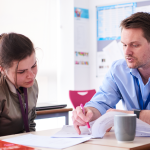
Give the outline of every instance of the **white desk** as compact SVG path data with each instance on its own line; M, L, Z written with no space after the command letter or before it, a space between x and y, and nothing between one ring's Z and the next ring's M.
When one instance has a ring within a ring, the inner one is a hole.
M103 139L92 139L86 142L64 149L67 150L150 150L150 137L135 137L135 141L132 143L117 143L117 141L115 137L114 132L110 132L106 133ZM30 133L37 135L50 136L54 134L60 130L61 129L53 129L49 130L45 130L43 131L32 132ZM5 136L0 137L0 141L2 139L10 138L8 137L13 137L26 134L28 133L22 133L20 134ZM53 150L55 149L45 148L40 148L39 149L43 150L50 149L48 150Z
M65 116L65 124L68 125L69 123L69 111L72 111L74 109L70 108L61 108L59 109L52 109L48 110L36 111L37 113L37 115L35 119L37 120L38 119L43 119L57 117Z

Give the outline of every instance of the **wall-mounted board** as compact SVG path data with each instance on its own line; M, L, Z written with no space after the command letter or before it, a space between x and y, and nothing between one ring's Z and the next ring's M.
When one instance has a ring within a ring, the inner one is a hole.
M97 73L97 77L105 75L110 67L113 61L119 59L124 59L122 46L120 42L121 36L121 32L120 25L121 21L129 16L134 13L139 12L150 12L150 1L144 1L142 2L136 2L120 4L107 6L98 6L96 7L97 23L97 61L96 65L97 69L96 68Z

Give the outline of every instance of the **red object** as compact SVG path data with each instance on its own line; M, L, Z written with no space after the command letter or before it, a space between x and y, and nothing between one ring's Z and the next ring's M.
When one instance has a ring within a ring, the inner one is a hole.
M7 142L3 141L0 140L0 150L8 150L12 149L21 150L38 150L35 148L29 147L17 144Z
M70 90L69 92L69 96L72 104L75 109L78 105L79 107L82 102L83 106L84 106L86 102L90 101L92 97L93 97L96 92L96 90L94 89L90 90L78 91L74 91Z

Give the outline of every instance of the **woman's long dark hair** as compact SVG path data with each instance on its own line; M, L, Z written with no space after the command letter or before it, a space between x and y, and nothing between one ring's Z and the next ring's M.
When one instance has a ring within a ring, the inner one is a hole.
M29 56L31 56L32 53L35 52L34 46L31 40L27 37L21 34L13 33L4 33L0 35L0 63L1 67L5 69L10 69L8 68L12 67L14 61L18 61L18 63L19 65L19 61L20 61L24 59ZM17 87L17 82L16 84L17 78L17 70L18 65L16 67L16 72L15 83ZM3 76L2 72L0 75L0 78L4 77Z

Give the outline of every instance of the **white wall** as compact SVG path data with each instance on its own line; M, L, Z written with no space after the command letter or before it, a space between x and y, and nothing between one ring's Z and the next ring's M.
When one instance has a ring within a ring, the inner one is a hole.
M75 33L75 28L74 11L74 7L78 7L88 9L89 5L87 0L60 0L60 44L57 56L58 56L58 61L57 88L57 98L59 102L67 103L68 106L72 107L69 97L69 90L82 90L89 89L89 66L83 66L85 67L80 66L76 67L74 61L75 43L74 39ZM90 47L88 45L89 41L86 41L86 47ZM89 27L87 24L87 29L89 32ZM89 49L87 49L88 53ZM87 35L85 38L88 37Z
M82 52L86 52L89 53L89 35L90 37L89 30L89 19L81 18L74 18L74 32L75 36L74 43L74 51ZM89 65L75 65L74 63L74 90L86 90L90 89L90 62ZM74 0L74 7L85 9L89 9L89 0ZM78 44L78 42L83 44L82 45ZM82 33L80 30L78 29L82 29Z
M37 52L38 64L38 71L37 78L39 86L39 95L38 102L46 102L57 101L57 69L59 69L59 71L64 73L59 80L61 80L64 85L68 82L69 70L71 71L69 67L65 65L65 62L61 62L60 55L62 55L64 59L67 56L64 53L66 48L69 53L71 48L65 47L62 51L57 53L57 49L61 46L59 45L60 39L59 40L60 31L60 24L59 18L60 9L60 5L59 0L0 0L0 33L15 32L23 34L30 38L33 42L35 46L39 48L36 52ZM42 130L46 129L62 127L63 124L65 124L65 117L61 117L59 118L53 118L41 120L36 120L37 125L36 128L38 130ZM67 9L67 4L72 1L66 1L66 13L63 14L65 19L64 21L66 22L68 14ZM66 29L66 27L63 28L69 33L74 30L71 28L67 28L71 25L69 23ZM68 97L68 91L63 91L64 86L62 86L62 93L60 93L60 102L62 99L61 97L63 93L67 93L67 99ZM69 40L70 34L62 33L68 37L62 40ZM68 41L68 46L73 47L73 42ZM69 64L72 59L71 57L66 63ZM56 68L59 60L60 67ZM72 18L73 21L73 14L69 13ZM71 7L73 12L73 3ZM65 74L66 69L68 72ZM71 77L71 83L73 81ZM73 57L73 53L71 56Z
M69 107L70 106L71 106L69 98L69 90L75 89L74 88L74 19L74 1L72 0L60 0L60 44L59 49L57 54L58 60L57 71L58 69L57 76L57 98L60 103L67 103Z
M0 33L15 32L23 34L30 38L33 42L36 48L37 47L41 49L37 49L37 54L39 65L37 78L39 86L39 95L38 102L45 102L56 101L57 95L56 97L57 91L56 93L57 87L56 89L57 83L57 75L56 77L57 71L57 33L56 35L57 29L57 14L58 10L57 3L58 0L12 0L14 1L8 0L0 0Z
M89 8L89 0L74 0L74 7L77 7L87 9Z

